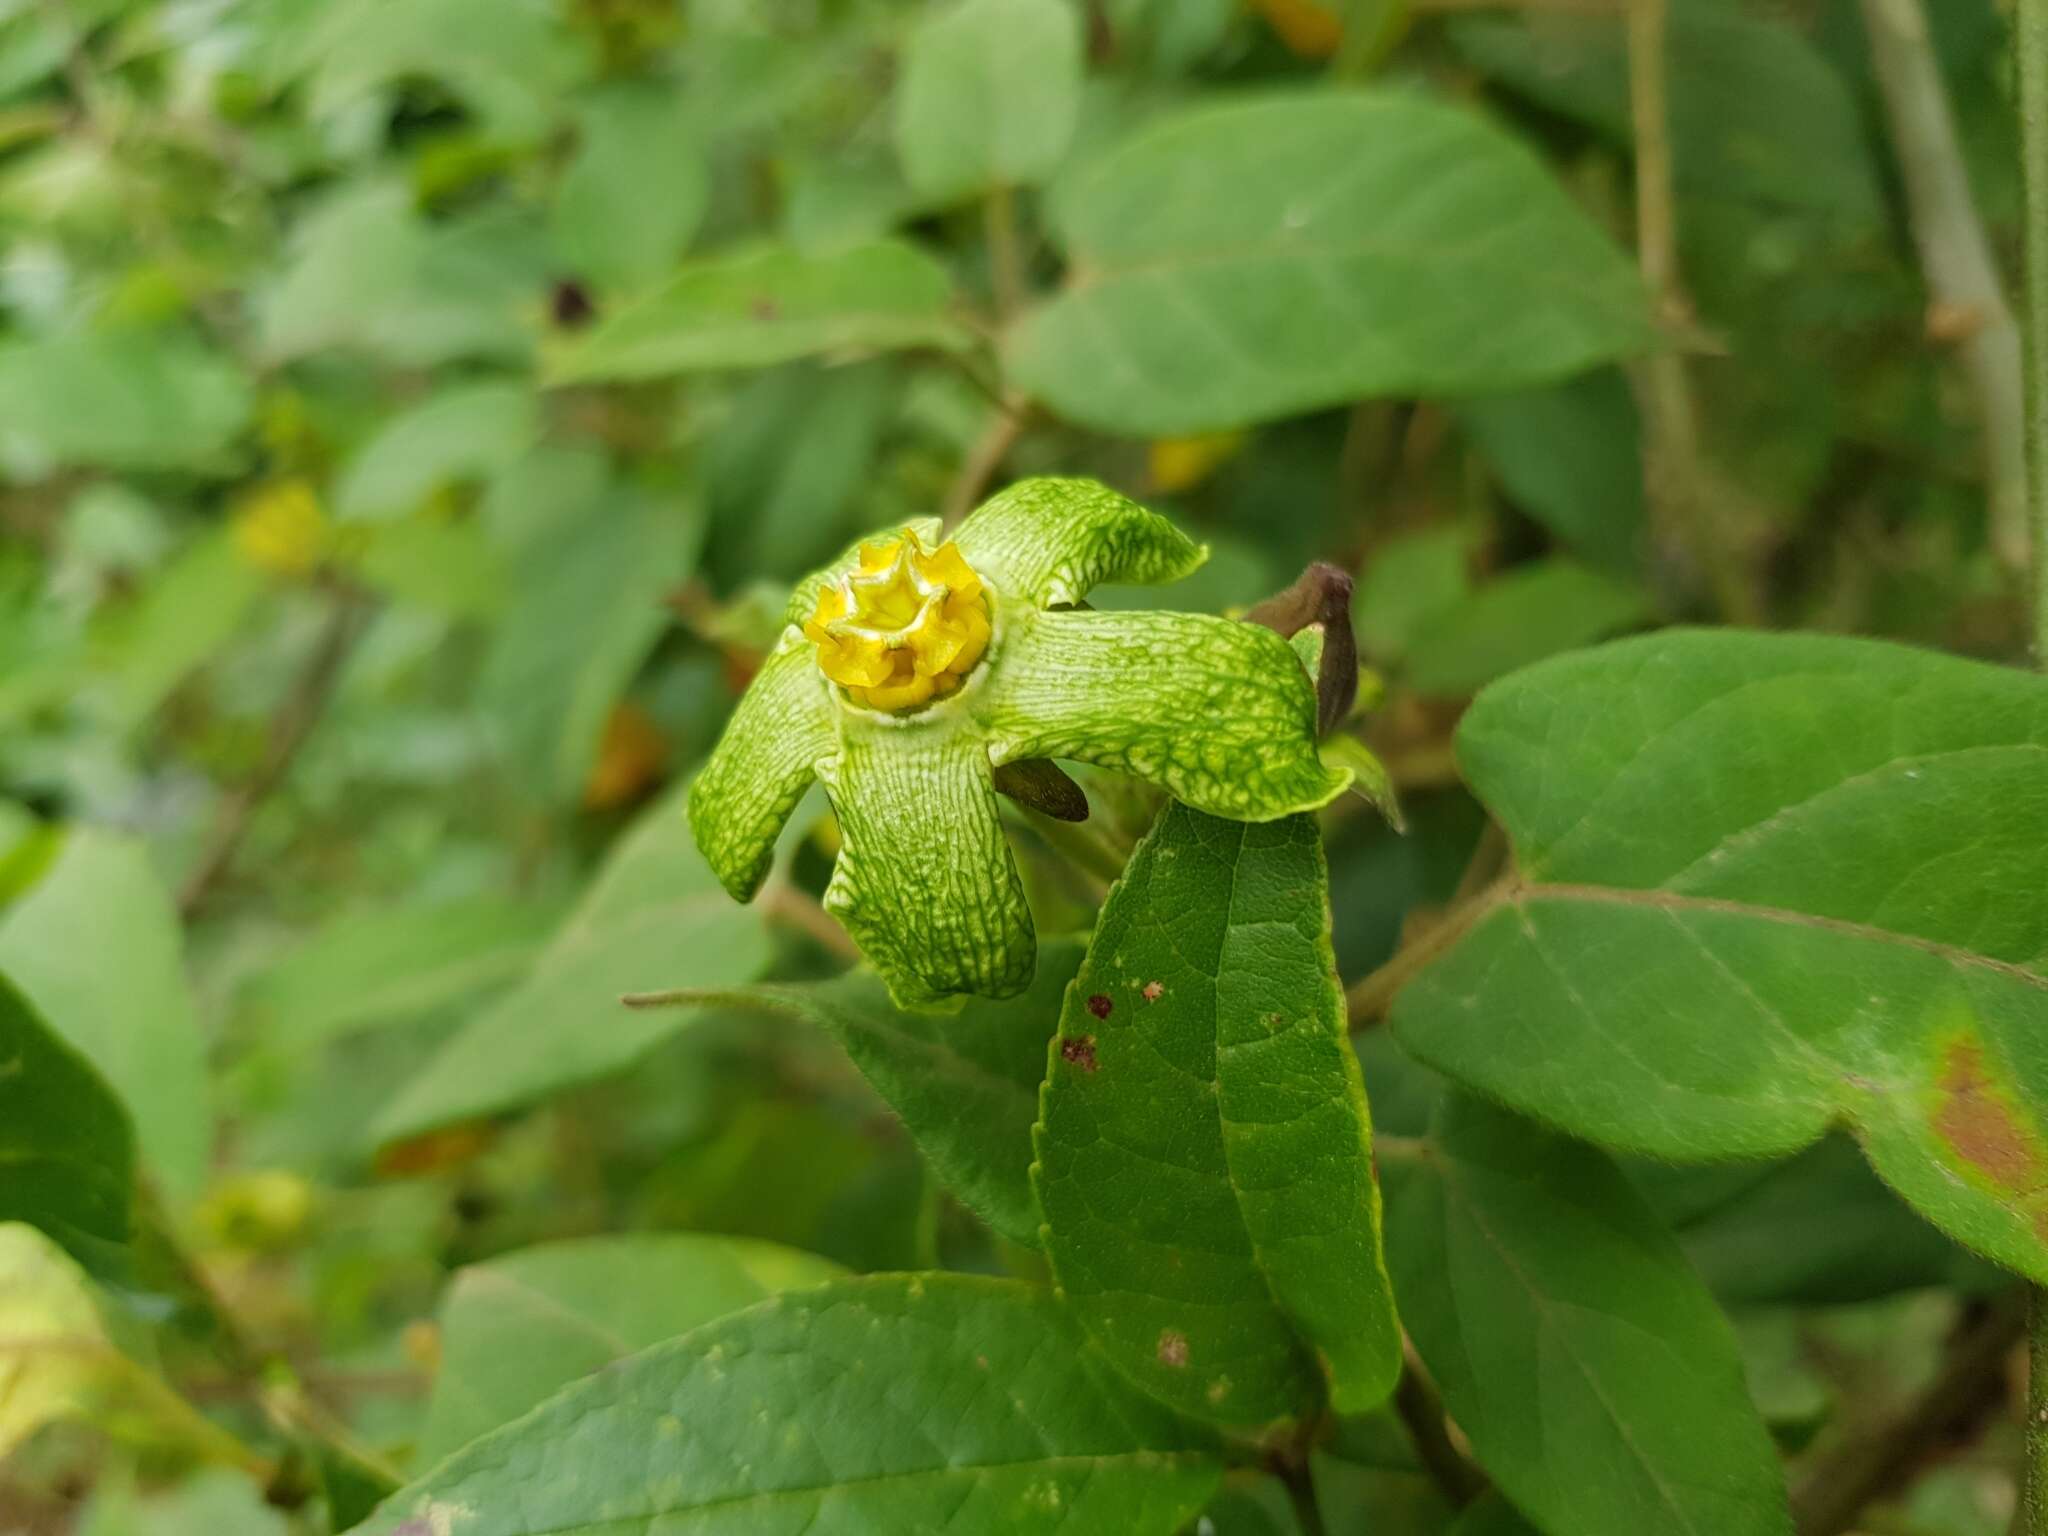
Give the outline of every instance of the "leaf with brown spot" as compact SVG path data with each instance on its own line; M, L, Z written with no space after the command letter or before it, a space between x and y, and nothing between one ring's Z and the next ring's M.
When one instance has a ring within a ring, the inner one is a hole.
M1813 1143L1832 1123L1851 1128L1879 1174L1949 1236L2037 1280L2048 1281L2048 880L2048 678L1875 642L1809 636L1672 631L1555 659L1484 691L1460 725L1457 753L1466 778L1511 835L1517 874L1487 900L1458 942L1396 997L1393 1030L1408 1050L1487 1095L1597 1143L1673 1161L1782 1156Z
M1111 893L1061 1009L1060 1030L1041 1092L1033 1182L1044 1218L1043 1244L1067 1304L1119 1371L1183 1413L1257 1432L1316 1411L1325 1401L1348 1413L1376 1406L1394 1384L1400 1344L1380 1247L1378 1194L1370 1163L1370 1121L1356 1058L1347 1046L1331 947L1322 838L1312 815L1244 825L1169 803Z

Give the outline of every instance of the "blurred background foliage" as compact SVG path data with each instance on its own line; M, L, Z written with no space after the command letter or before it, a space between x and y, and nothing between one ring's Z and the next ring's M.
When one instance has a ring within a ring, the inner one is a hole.
M1223 610L1267 595L1316 557L1358 572L1357 631L1377 692L1361 732L1389 764L1408 815L1404 837L1355 804L1329 816L1339 968L1356 979L1453 895L1486 825L1452 770L1448 732L1477 687L1546 654L1659 623L1732 620L1886 635L1998 659L2023 653L2023 610L1966 350L1989 321L1931 288L1855 0L1670 0L1663 86L1646 102L1618 9L1595 1L1238 0L0 0L0 967L126 1110L146 1177L138 1234L72 1240L122 1371L0 1396L0 1524L42 1532L309 1531L368 1488L535 1399L507 1358L555 1355L537 1389L805 1273L931 1265L1039 1271L950 1200L832 1042L780 1019L621 1014L622 990L828 973L844 956L815 910L834 836L822 798L798 814L777 888L755 909L732 907L694 859L675 798L773 634L781 589L865 529L971 502L1028 472L1093 473L1197 530L1215 554L1182 588L1102 599ZM1865 1428L1919 1386L1984 1276L1834 1144L1776 1166L1637 1173L1741 1323L1757 1395L1789 1450ZM2019 201L2007 20L1993 0L1939 0L1927 13L1977 211L2010 272ZM1087 843L1032 820L1026 852L1042 930L1080 927L1147 808L1099 777ZM1889 1532L1999 1531L2011 1487L1975 1425L1880 1514ZM1362 1425L1320 1467L1374 1533L1448 1528L1406 1445ZM362 1458L251 1477L206 1425L260 1429L265 1407ZM1672 206L1638 229L1636 145L1648 121L1667 128ZM1396 1134L1415 1069L1366 1036L1375 1114ZM20 1318L84 1292L15 1271L0 1303ZM1284 1532L1292 1517L1234 1490L1215 1528ZM199 1290L268 1364L239 1371ZM626 1248L496 1256L607 1232ZM699 1253L653 1231L758 1239Z

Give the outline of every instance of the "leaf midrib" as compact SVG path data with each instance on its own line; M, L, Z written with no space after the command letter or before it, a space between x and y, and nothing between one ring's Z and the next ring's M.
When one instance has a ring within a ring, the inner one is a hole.
M2048 993L2048 976L2011 962L1953 944L1853 920L1722 897L1706 897L1659 889L1628 888L1584 883L1539 883L1507 886L1488 905L1519 908L1528 903L1548 901L1619 906L1677 914L1709 914L1822 931L1845 937L1920 951L1959 968L1985 971Z
M1558 1325L1552 1315L1554 1308L1573 1304L1560 1302L1531 1280L1520 1260L1481 1213L1478 1202L1462 1189L1462 1161L1433 1134L1428 1140L1438 1154L1433 1160L1448 1193L1457 1190L1459 1204L1473 1227L1520 1284L1533 1309L1541 1316L1559 1345L1576 1368L1661 1501L1689 1532L1699 1532L1691 1511L1674 1493L1674 1484L1638 1444L1628 1419L1618 1412L1603 1383L1578 1350L1568 1331Z
M1188 1450L1165 1451L1139 1448L1120 1452L1029 1457L1010 1461L956 1464L866 1475L799 1487L759 1490L632 1513L581 1520L560 1525L507 1531L506 1536L567 1536L571 1533L607 1530L644 1522L696 1515L733 1507L828 1495L849 1489L959 1476L973 1478L1020 1469L1057 1470L1071 1466L1093 1471L1107 1465L1134 1460L1153 1468L1160 1464L1197 1465L1214 1460L1207 1452Z

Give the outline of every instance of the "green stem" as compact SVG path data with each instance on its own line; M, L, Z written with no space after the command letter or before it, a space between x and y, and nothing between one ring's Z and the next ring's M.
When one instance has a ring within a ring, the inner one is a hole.
M2016 22L2023 166L2025 187L2025 294L2023 328L2025 365L2027 493L2034 565L2033 641L2037 663L2048 668L2048 234L2044 234L2044 220L2048 220L2048 0L2018 0Z
M1353 1033L1369 1027L1382 1017L1401 988L1442 955L1513 890L1513 878L1505 876L1451 909L1440 921L1421 936L1403 945L1389 960L1347 989L1345 997L1349 1027Z
M1014 193L1006 186L998 186L989 193L984 207L992 289L998 323L1007 326L1022 308L1025 292L1024 256L1017 223Z
M2025 358L2027 494L2034 574L2033 634L2036 663L2048 667L2048 234L2042 221L2048 220L2048 0L2017 0L2016 25L2022 153L2025 189L2025 289L2022 320ZM2048 1292L2037 1286L2029 1293L2029 1392L2025 1426L2020 1528L2024 1536L2048 1536Z
M1288 1494L1301 1536L1327 1536L1327 1528L1317 1500L1312 1474L1305 1459L1300 1465L1282 1468L1277 1475Z
M2029 1381L2026 1412L2019 1536L2041 1536L2048 1531L2048 1292L2038 1286L2029 1287L2028 1306Z

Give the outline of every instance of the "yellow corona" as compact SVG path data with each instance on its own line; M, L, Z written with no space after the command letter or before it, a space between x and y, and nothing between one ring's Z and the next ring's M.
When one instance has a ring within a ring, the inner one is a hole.
M815 645L820 669L857 703L890 713L917 708L955 691L985 653L992 628L983 582L950 540L928 552L913 532L906 529L899 537L861 544L854 566L826 584L803 632Z

